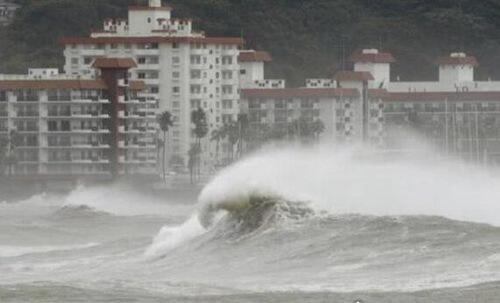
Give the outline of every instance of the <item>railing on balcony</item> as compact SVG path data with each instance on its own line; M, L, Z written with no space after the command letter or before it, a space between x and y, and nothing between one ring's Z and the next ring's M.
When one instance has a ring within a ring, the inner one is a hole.
M18 111L16 114L17 117L34 117L39 116L39 112L33 111Z

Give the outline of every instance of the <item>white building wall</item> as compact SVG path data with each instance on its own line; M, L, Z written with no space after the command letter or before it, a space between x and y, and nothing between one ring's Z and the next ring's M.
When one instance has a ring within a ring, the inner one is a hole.
M245 73L240 75L240 82L241 88L250 88L254 87L255 81L264 80L264 62L240 62L240 69Z
M359 72L370 72L373 76L375 80L370 82L370 88L387 88L389 84L390 80L390 63L364 63L358 62L354 64L354 71Z
M151 30L157 29L158 22L156 21L161 18L169 20L171 17L171 12L166 10L130 10L128 15L129 19L129 35L151 34Z
M453 83L472 82L474 81L474 67L470 65L443 65L439 67L439 82L444 83Z

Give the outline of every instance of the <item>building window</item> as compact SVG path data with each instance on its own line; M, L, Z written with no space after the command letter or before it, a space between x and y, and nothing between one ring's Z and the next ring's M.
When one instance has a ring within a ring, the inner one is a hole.
M148 23L151 23L151 18L148 17L147 20Z
M176 71L172 72L172 76L175 80L176 79L180 78L180 72Z
M223 71L222 74L222 78L228 80L232 79L233 78L233 74L232 71Z
M146 78L146 74L143 72L139 72L137 75L138 78L141 79L145 79Z
M233 63L233 57L231 56L223 56L222 59L222 65L232 65Z
M150 89L150 93L154 94L158 94L159 92L159 87L157 86L151 86Z
M190 63L193 64L201 64L201 56L197 55L191 55L190 59Z
M233 107L233 101L231 100L223 100L222 103L222 108L225 109L232 109Z
M173 93L177 93L176 94L180 93L180 87L175 86L174 88L173 86Z
M92 63L93 58L91 57L84 57L84 64L88 65Z
M145 64L146 62L146 58L144 57L139 57L137 58L138 64Z
M179 47L178 43L174 42L173 41L172 48L174 49L178 49Z
M201 100L196 99L192 99L191 101L190 99L190 104L192 109L196 109L200 107L201 107Z
M71 64L76 65L79 63L79 59L77 58L71 58Z
M223 85L222 88L222 93L225 94L232 94L233 92L233 87L230 85Z
M190 92L193 94L197 94L201 93L201 85L191 85L190 88Z
M175 64L180 64L180 58L178 57L172 57L172 63Z
M241 75L245 75L246 74L246 70L245 69L241 69L240 72Z
M191 79L201 79L201 70L191 70L190 75L191 73Z
M55 121L48 121L48 130L51 131L57 131L57 122Z

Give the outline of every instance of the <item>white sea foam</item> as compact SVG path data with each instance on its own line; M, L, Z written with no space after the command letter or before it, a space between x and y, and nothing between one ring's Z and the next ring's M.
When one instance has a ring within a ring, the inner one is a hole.
M205 233L206 229L201 225L197 215L193 216L183 224L179 226L164 226L154 239L152 245L148 247L144 255L148 258L158 257L179 246Z
M273 193L291 200L308 200L315 209L341 214L352 213L371 215L436 215L458 220L478 222L500 225L500 180L487 174L479 168L466 165L457 161L438 159L431 153L423 153L415 154L402 160L389 154L363 147L344 149L324 146L310 149L290 148L262 151L224 170L209 183L202 192L199 199L202 204L211 204L237 200L256 192Z
M29 247L23 246L0 246L0 257L16 257L31 254L37 254L53 252L60 251L67 251L84 249L94 247L98 245L97 243L90 243L86 244L80 245L56 246L33 246Z

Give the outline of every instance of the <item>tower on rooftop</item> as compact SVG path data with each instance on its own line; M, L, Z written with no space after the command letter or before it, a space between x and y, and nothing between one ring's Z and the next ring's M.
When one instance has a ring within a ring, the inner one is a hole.
M350 61L354 63L354 71L359 72L368 72L372 74L375 81L371 81L370 88L387 88L390 81L390 64L396 61L391 53L383 53L376 49L364 49L360 52L356 53L351 56Z
M479 66L478 62L476 58L472 56L468 56L464 53L453 53L446 57L442 57L437 60L437 64L439 65L439 81L443 83L454 83L454 84L474 81L474 71L475 67Z

